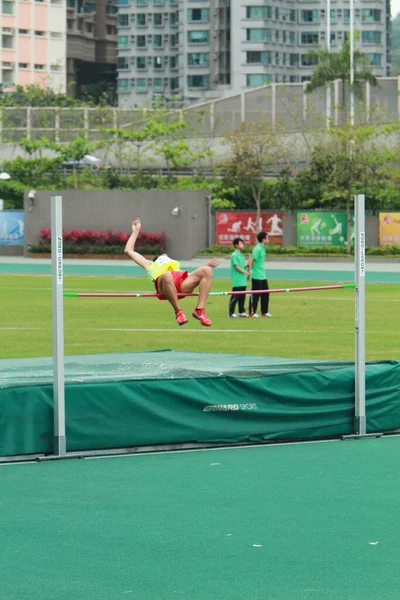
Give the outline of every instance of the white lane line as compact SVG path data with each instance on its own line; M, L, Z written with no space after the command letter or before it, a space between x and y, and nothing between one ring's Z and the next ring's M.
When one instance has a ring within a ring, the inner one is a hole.
M105 332L128 332L180 333L200 333L204 334L213 332L216 333L253 333L262 334L275 333L279 334L283 333L304 334L331 334L337 330L318 330L284 329L215 329L211 328L197 329L180 329L176 328L172 329L158 328L80 328L80 331ZM0 327L0 331L47 331L43 327ZM387 335L387 330L379 330L377 331L365 331L369 335ZM340 332L343 335L349 335L354 334L354 330ZM72 328L65 328L65 331L76 331ZM50 325L47 330L50 333Z

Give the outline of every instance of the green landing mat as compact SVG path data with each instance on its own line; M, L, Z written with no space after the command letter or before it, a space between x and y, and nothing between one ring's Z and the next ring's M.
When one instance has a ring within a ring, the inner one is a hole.
M71 356L65 358L65 390L67 451L78 451L172 444L260 442L270 440L312 439L338 436L353 433L354 399L354 362L301 360L230 354L159 351L158 352ZM43 453L51 453L53 440L53 413L52 358L0 360L0 456ZM400 429L400 363L395 360L366 363L367 428L369 432Z

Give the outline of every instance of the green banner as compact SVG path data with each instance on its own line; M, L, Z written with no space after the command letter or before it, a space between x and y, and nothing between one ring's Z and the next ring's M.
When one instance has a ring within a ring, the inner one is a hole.
M347 223L347 212L297 212L297 246L343 246L347 244L347 234L348 230ZM351 238L354 239L354 217L352 216Z

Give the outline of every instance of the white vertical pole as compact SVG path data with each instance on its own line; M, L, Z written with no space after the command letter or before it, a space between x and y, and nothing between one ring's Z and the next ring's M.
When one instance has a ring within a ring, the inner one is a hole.
M327 23L326 27L327 49L330 53L331 45L331 23L330 19L331 5L331 0L327 0L326 9L327 17L326 15ZM326 89L326 126L328 129L330 125L331 113L331 83L329 82Z
M354 0L350 0L350 123L353 127L354 123Z
M63 247L62 224L62 196L51 196L51 219L52 273L52 320L53 342L53 391L54 413L54 455L61 456L66 454L65 417L64 361L64 329L63 306Z
M365 250L366 246L365 225L365 196L362 194L355 196L355 281L356 285L355 320L355 401L355 434L362 436L366 435L365 381L365 364L366 354L365 331L365 273L366 267Z

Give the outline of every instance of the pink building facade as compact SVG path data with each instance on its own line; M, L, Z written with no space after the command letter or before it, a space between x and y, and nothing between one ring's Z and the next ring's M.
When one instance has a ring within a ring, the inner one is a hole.
M1 39L0 60L0 88L6 92L12 90L15 85L23 85L36 84L54 89L54 91L66 93L66 0L0 0L1 13L0 18Z

